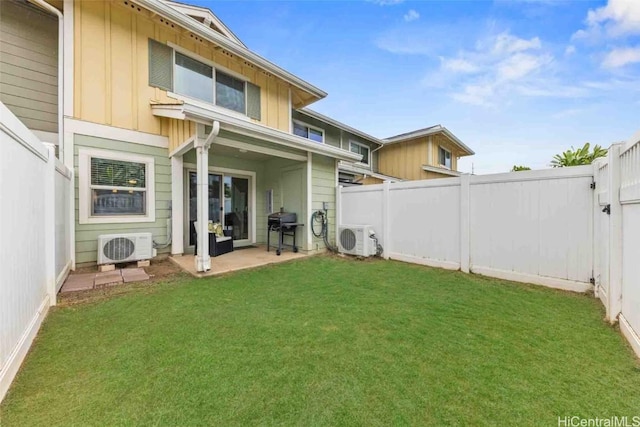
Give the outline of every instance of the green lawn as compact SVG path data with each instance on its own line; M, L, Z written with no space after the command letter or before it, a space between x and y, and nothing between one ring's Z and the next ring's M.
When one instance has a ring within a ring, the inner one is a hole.
M52 425L273 425L424 425L558 425L557 416L607 417L640 415L640 365L618 332L605 323L600 304L592 297L395 262L362 262L329 257L312 258L212 279L183 278L141 289L107 300L60 308L50 313L11 391L0 407L0 426Z

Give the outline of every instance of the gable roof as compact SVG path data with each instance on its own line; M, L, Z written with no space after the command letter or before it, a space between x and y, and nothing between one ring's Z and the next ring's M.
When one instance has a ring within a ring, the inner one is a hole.
M258 66L272 75L277 77L287 82L295 89L303 92L310 96L301 99L300 104L306 105L319 99L326 97L327 93L322 90L278 66L250 50L245 46L224 35L218 31L202 23L172 6L163 0L130 0L135 3L164 18L221 47L230 53Z
M247 46L222 22L211 10L207 8L169 0L161 0L162 2L175 9L191 17L201 23L211 28L235 42L246 48Z
M439 124L433 126L409 132L386 138L382 140L385 145L404 142L410 140L421 137L433 135L441 133L453 142L459 148L470 155L474 155L476 153L471 149L445 127Z

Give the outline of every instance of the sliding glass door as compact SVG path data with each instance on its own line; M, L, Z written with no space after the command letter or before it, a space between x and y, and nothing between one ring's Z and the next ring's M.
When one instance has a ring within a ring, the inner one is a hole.
M209 191L209 220L215 223L221 223L223 229L229 233L237 245L250 244L250 214L249 198L250 181L248 177L237 176L232 174L221 174L209 173L208 177ZM197 173L189 170L188 175L188 246L194 246L196 241L194 223L197 219Z

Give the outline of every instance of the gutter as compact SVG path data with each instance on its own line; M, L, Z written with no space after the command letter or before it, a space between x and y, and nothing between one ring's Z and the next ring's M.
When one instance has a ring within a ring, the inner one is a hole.
M42 9L57 16L58 20L58 154L59 158L63 158L64 150L64 16L59 10L42 0L27 0Z
M295 86L312 94L318 98L323 98L327 96L327 93L298 77L290 73L251 51L211 29L206 27L199 22L163 3L157 0L133 0L131 1L169 19L192 32L222 47L228 51L244 59L254 63Z

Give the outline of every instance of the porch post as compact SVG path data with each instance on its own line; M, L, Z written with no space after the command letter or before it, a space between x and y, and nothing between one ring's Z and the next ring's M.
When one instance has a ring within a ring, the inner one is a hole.
M209 207L209 196L208 175L209 163L208 159L210 146L219 131L219 122L215 121L211 133L205 137L205 126L198 123L197 128L195 144L197 159L197 248L198 254L195 259L196 267L196 271L201 272L210 270L211 266L211 260L209 254L209 236L208 229Z
M171 253L174 255L180 255L184 253L184 193L184 183L183 156L177 155L172 157L171 156L172 194L171 217L172 242Z

